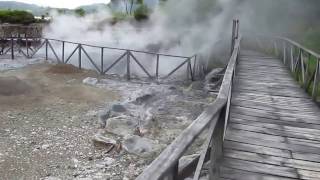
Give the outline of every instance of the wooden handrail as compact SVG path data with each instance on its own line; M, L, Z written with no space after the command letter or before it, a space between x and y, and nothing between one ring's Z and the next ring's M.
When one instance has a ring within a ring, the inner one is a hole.
M138 176L136 180L157 180L164 177L169 170L177 165L178 162L187 149L194 141L204 130L211 123L217 124L220 118L215 118L220 115L221 110L225 107L231 94L230 89L231 88L235 70L240 49L241 36L235 42L234 49L227 67L220 90L217 98L210 106L206 108L204 112L175 139L155 160Z
M316 57L317 61L318 60L320 59L320 54L317 53L313 51L298 43L290 39L283 37L275 37L278 39L283 40L295 46L300 49L301 49L305 52L306 52L315 57Z

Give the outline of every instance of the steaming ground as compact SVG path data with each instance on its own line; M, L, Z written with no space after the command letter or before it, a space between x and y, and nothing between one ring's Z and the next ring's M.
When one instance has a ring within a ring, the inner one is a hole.
M25 66L28 62L13 61L18 65L14 67L10 66L10 70L3 68L0 72L0 138L0 171L1 179L75 179L79 178L98 179L134 179L142 170L148 164L184 129L190 124L213 99L208 97L202 90L201 83L197 82L192 85L183 83L174 85L166 84L162 85L138 82L128 82L119 78L109 78L97 76L95 72L86 70L80 71L71 66L59 66L48 63L44 63L40 60L34 60L32 64ZM9 61L2 59L0 63L11 65ZM193 148L190 153L195 152Z

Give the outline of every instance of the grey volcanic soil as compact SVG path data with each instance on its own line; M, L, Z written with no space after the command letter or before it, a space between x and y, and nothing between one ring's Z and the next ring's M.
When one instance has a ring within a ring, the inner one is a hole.
M180 132L190 124L213 99L205 96L201 91L193 89L185 85L164 85L131 83L124 81L120 82L116 80L102 79L91 71L79 71L70 66L64 67L47 64L37 64L18 69L0 72L0 179L8 180L23 179L110 179L134 179ZM110 152L105 146L96 146L92 140L95 134L99 134L124 144L125 134L134 135L134 130L129 127L122 127L118 130L99 127L98 111L109 109L112 104L122 102L127 110L127 114L115 115L114 119L126 120L132 118L132 122L140 122L138 113L145 113L150 105L155 123L143 136L156 143L154 152L145 155L133 154L120 148ZM147 107L134 104L130 101L139 96L139 92L147 92L150 88L157 95ZM95 77L99 79L99 83L91 86L81 83L87 77Z

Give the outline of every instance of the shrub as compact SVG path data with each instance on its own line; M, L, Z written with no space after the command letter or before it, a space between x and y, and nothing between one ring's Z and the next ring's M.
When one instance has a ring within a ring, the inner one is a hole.
M150 11L148 7L145 5L143 4L139 6L134 12L134 18L138 21L145 20L149 18L149 15Z
M29 12L25 11L17 10L0 10L0 22L3 23L20 24L22 24L27 25L35 22L36 21L33 14Z

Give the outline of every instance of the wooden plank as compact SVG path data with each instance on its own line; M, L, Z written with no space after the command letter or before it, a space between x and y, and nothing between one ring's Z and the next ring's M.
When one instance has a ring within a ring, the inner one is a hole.
M246 171L235 169L227 167L221 167L220 169L221 173L221 177L228 178L235 180L291 180L294 178L285 178L285 177L269 175L265 174L257 173Z
M224 148L228 149L244 151L258 153L266 155L270 155L274 156L287 158L291 158L291 152L288 150L281 149L275 148L266 147L257 145L241 143L233 141L226 140L224 144Z
M229 150L228 149L224 151L224 157L242 160L246 161L250 161L265 164L274 165L286 167L289 167L297 169L308 170L318 172L320 172L320 163L307 161L303 160L298 160L290 158L286 158L274 156L267 155L258 153L246 152L245 151Z
M254 162L246 161L237 159L229 158L224 158L222 165L223 167L227 167L240 170L252 172L256 173L260 173L274 176L278 176L290 178L299 178L298 173L297 175L296 169L293 168L280 166L265 164Z
M252 132L262 133L272 135L274 135L286 137L291 137L301 139L305 139L317 141L320 143L320 138L319 134L309 134L303 131L298 132L296 131L291 131L287 129L283 128L284 129L277 129L262 127L253 126L240 124L234 123L230 124L229 123L229 128L239 130L244 130ZM302 129L301 127L300 129Z

